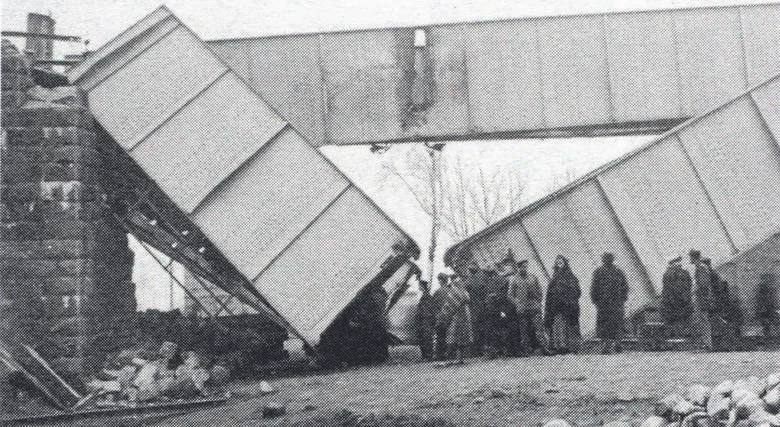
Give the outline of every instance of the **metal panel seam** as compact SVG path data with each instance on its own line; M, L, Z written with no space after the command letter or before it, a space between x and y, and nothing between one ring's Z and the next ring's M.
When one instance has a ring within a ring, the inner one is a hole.
M327 144L331 143L330 138L328 114L329 114L328 103L328 95L327 80L323 61L322 50L323 36L321 33L317 38L317 65L319 70L320 84L320 112L322 123L322 143Z
M695 165L679 135L673 137L682 151L698 182L700 187L704 193L707 200L723 231L732 249L732 254L736 254L739 250L734 241L729 231L708 190Z
M607 94L609 113L610 118L613 123L617 123L616 117L611 78L609 49L607 37L607 24L606 26L607 15L602 15L602 19L600 20L602 31L602 45L604 49Z
M464 82L465 84L466 110L467 128L469 133L476 133L478 129L475 129L471 100L469 78L469 67L467 43L468 43L467 37L468 33L466 30L466 24L460 26L463 43L462 45L463 51Z
M750 86L749 72L748 67L748 61L745 42L745 34L743 16L742 11L742 7L738 7L737 10L739 22L739 34L740 46L742 54L743 70L743 76L745 83L746 88Z
M520 227L525 235L529 243L531 249L545 276L548 281L551 280L551 276L539 253L533 240L524 223L522 217L519 222Z
M675 16L671 16L672 30L672 39L674 51L675 68L677 84L677 99L679 116L684 117L686 113L683 100L682 73L680 61L680 51L679 42L677 34L678 28Z
M234 170L229 173L209 190L206 193L193 207L189 209L189 214L187 215L193 216L196 214L200 207L204 205L206 200L216 193L217 189L224 185L237 174L239 170L240 170L258 155L262 151L271 144L278 139L283 132L292 126L286 121L285 124L269 139L258 147L256 151L244 159Z
M280 250L260 271L252 280L253 283L269 269L296 241L300 239L302 235L306 233L317 221L320 218L347 192L351 188L353 188L353 184L349 181L343 190L332 200L310 221L305 225L303 229Z
M545 83L543 70L544 68L544 58L541 52L541 45L539 31L539 23L535 21L533 22L534 32L534 40L537 60L536 64L538 65L537 72L539 83L539 91L541 99L541 109L542 127L545 128L549 127L547 116L547 101L545 91Z
M640 254L637 250L634 244L612 203L603 187L600 176L596 176L594 181L599 192L603 198L608 209L613 216L623 238L627 243L631 251L638 261L645 279L644 285L647 291L652 295L657 295L657 290L652 285L652 281L646 263L642 258Z
M126 151L130 153L138 146L147 139L191 103L198 98L224 76L232 72L231 68L227 68L222 71L212 80L202 88L196 92L193 96L189 97L169 115L151 128L148 132L135 142L128 147Z
M768 134L775 144L776 149L778 154L780 155L780 139L778 139L780 136L776 136L773 132L771 128L765 118L761 108L758 104L754 97L752 91L748 96L749 100L757 112L761 122L764 128Z

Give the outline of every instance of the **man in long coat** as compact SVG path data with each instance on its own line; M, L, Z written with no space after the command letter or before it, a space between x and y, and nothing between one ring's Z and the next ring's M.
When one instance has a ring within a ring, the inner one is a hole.
M435 317L441 310L446 302L449 289L449 276L441 272L437 277L439 287L436 290L432 295L431 300L431 309ZM443 325L435 324L435 341L436 359L441 360L445 360L447 353L447 345L446 341L447 331L447 325Z
M597 336L605 342L602 352L606 354L623 351L620 344L624 323L625 309L629 288L624 272L614 264L614 255L606 252L602 257L602 264L594 271L591 288L591 298L597 309Z
M688 329L690 325L692 310L692 301L691 297L692 285L692 279L690 275L681 265L682 257L678 257L669 261L669 264L663 276L662 283L663 284L661 298L661 315L670 337L680 338L688 335Z
M691 250L689 254L691 264L695 267L694 277L695 281L694 300L694 308L693 319L695 326L695 332L697 339L697 346L702 350L709 351L713 350L712 329L713 318L715 313L715 307L712 290L712 276L711 271L703 261L700 250Z
M517 268L514 273L508 276L508 285L507 296L510 302L514 305L519 325L519 333L520 355L529 355L532 351L532 336L544 355L548 353L548 341L545 333L542 310L542 301L543 293L538 278L527 270L528 260L522 260L517 263Z
M472 316L474 339L472 351L472 355L477 356L481 356L483 352L484 342L484 338L487 333L486 310L485 306L487 295L486 283L488 278L486 272L479 268L477 264L473 263L468 266L468 276L463 279L463 285L470 296L471 300L470 306Z
M421 353L421 358L425 361L429 361L435 358L435 349L434 345L435 329L435 319L437 312L433 310L433 302L432 297L429 291L429 282L420 279L419 281L421 296L417 306L416 318L417 334L417 338Z

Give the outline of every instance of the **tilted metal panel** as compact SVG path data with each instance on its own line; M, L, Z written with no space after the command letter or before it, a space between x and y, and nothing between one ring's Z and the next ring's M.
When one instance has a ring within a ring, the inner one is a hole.
M780 229L780 153L753 103L746 96L684 129L679 134L720 215L739 249L746 249Z
M400 111L395 92L402 78L402 72L396 57L396 32L391 30L350 33L326 34L321 36L321 58L327 93L328 114L326 118L327 140L345 143L373 140L395 139L401 132Z
M406 240L405 236L395 227L353 186L331 206L278 258L254 282L257 289L268 298L269 302L293 324L305 338L312 342L317 342L320 335L335 317L380 270L381 263L392 254L391 246L397 242Z
M762 117L768 129L772 134L776 143L780 146L780 76L773 79L773 80L753 91L751 95L759 109Z
M249 48L245 42L234 40L236 41L223 41L208 44L212 51L226 63L239 77L252 84L252 70L250 66Z
M632 14L607 15L605 20L609 65L609 75L611 95L616 121L656 120L683 116L680 98L676 51L674 38L669 36L674 32L673 12L649 12Z
M510 131L516 129L537 129L545 126L541 63L536 27L534 21L511 21L465 25L466 41L465 47L466 51L469 103L474 128L487 132Z
M121 103L122 109L95 109L94 114L103 127L107 129L124 148L129 149L152 132L164 120L170 116L228 69L202 45L198 39L182 26L179 26L115 72L106 80L89 91L89 105L104 105L112 102Z
M602 16L582 16L537 21L543 85L544 113L548 126L553 127L610 123L613 119L607 70L606 43Z
M756 85L766 80L780 72L780 7L774 5L756 6L740 8L744 47L746 56L748 80L750 86Z
M195 211L194 220L211 240L221 248L223 252L246 277L253 278L323 211L350 183L289 127L278 135L221 186Z
M513 252L517 260L529 260L528 270L544 282L548 276L548 270L541 264L534 247L532 243L529 239L523 223L517 222L501 229L496 233L501 235L508 246Z
M674 12L675 31L674 35L677 45L681 84L681 93L685 116L695 116L711 109L737 96L747 89L745 62L741 33L740 13L738 8L719 8L682 11Z
M228 72L167 121L131 152L132 156L182 210L190 213L208 193L284 127L286 123L243 84L235 74Z
M672 135L607 171L600 177L610 201L645 264L654 283L658 286L667 261L674 257L684 255L692 248L699 249L716 263L731 256L732 248L717 216L683 151L677 136Z
M250 61L249 83L272 105L311 143L321 146L325 134L323 114L325 110L323 102L325 103L322 73L319 64L319 37L315 36L297 37L289 41L284 38L272 38L263 43L251 42L245 45Z

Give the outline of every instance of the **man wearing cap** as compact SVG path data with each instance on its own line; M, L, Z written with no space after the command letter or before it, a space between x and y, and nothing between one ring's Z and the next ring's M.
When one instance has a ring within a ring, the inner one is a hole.
M661 315L666 327L669 336L675 338L687 337L691 318L692 308L691 292L692 286L692 279L690 275L682 266L682 257L677 257L669 261L667 269L663 276L662 283L661 308L660 306Z
M519 355L529 355L532 351L532 344L533 338L543 354L548 354L542 311L542 289L536 276L528 272L528 260L517 261L517 268L515 272L508 276L508 287L507 296L509 300L515 307L519 328L519 350Z
M485 303L486 305L487 292L486 283L488 278L486 272L479 268L476 263L472 262L468 267L468 274L463 280L464 287L469 294L471 299L470 305L472 314L472 328L474 336L473 346L470 353L474 356L479 356L483 355L484 338L487 333L486 310Z
M700 251L693 249L689 252L690 262L695 267L694 277L695 281L694 300L694 310L693 319L699 348L706 351L711 351L713 348L712 333L712 319L715 307L712 292L712 276L711 271L704 262Z

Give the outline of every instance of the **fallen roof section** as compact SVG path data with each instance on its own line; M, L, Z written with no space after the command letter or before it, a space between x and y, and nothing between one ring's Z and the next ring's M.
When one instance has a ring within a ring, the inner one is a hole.
M420 252L415 243L363 193L203 43L187 26L164 6L157 9L68 71L69 80L86 90L94 117L168 200L175 215L185 216L245 280L245 284L285 320L290 331L313 345L338 314L371 282L391 264L397 268L402 264L387 260L415 256Z

